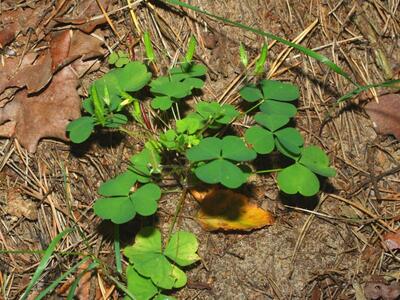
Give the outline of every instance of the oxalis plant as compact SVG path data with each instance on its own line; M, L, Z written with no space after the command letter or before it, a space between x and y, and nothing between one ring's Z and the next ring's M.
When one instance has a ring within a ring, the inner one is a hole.
M247 182L250 174L276 172L278 188L286 194L300 194L304 196L312 196L318 193L320 188L319 176L335 176L335 171L329 167L329 159L322 149L314 145L304 145L303 137L297 129L288 125L298 111L293 103L300 97L299 90L294 84L264 79L260 75L263 71L267 56L267 46L263 47L253 72L257 75L240 89L240 97L251 107L244 112L230 104L222 104L215 101L197 101L186 114L183 107L194 91L203 88L206 67L193 61L196 44L195 39L191 37L184 60L163 76L153 76L145 63L127 60L127 56L121 52L111 55L109 62L116 67L91 84L89 96L83 103L84 116L71 122L67 128L71 142L78 143L85 142L97 128L113 128L135 137L138 131L132 132L125 126L129 120L134 120L140 130L140 135L146 139L143 150L132 155L124 172L100 185L98 192L100 196L93 205L95 214L105 220L111 220L116 226L116 244L117 270L121 271L118 225L134 219L136 215L147 217L156 213L159 200L168 190L160 186L164 178L174 178L185 194L187 188L193 185L189 178L197 178L201 183L218 184L230 189L238 188ZM127 298L146 299L173 299L165 295L169 290L183 287L187 280L183 269L201 259L197 256L198 243L196 238L191 232L181 231L173 233L173 227L163 242L160 231L153 227L145 227L137 234L134 244L125 248L123 252L129 262L125 272L127 281ZM288 166L272 170L257 170L252 163L255 159L271 154L276 150L291 161ZM246 129L243 136L225 133L235 131L230 126L234 121L238 121L246 115L252 116L253 125ZM143 103L149 100L153 110L157 112L153 121L159 125L155 133L146 116ZM147 34L145 40L149 65L154 59L154 54ZM248 62L246 50L241 45L240 56L244 65Z

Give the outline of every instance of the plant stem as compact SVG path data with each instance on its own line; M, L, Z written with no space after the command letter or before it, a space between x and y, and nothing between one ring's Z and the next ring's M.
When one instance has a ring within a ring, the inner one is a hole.
M261 174L266 173L277 172L283 170L283 168L277 168L277 169L261 170L255 172L255 174Z
M167 238L167 243L166 243L167 245L172 234L172 232L176 222L181 209L182 209L183 203L186 197L187 193L187 188L184 188L183 190L176 209L172 223L170 226Z
M114 248L115 252L116 264L117 272L121 274L122 272L122 265L121 260L122 260L120 248L120 229L118 224L114 224Z

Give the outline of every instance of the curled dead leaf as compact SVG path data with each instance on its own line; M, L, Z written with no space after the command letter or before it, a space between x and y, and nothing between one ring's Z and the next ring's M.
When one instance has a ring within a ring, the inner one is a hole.
M274 217L267 211L260 208L255 204L249 202L249 198L247 196L231 190L222 189L215 187L205 190L195 189L191 190L191 194L200 203L200 209L197 215L197 219L202 227L207 231L224 230L235 230L248 231L261 228L267 225L272 225L274 222Z
M395 136L400 141L400 94L387 94L379 97L379 103L372 101L368 103L365 107L366 112L370 117L373 123L375 130L379 133L384 135L391 134Z

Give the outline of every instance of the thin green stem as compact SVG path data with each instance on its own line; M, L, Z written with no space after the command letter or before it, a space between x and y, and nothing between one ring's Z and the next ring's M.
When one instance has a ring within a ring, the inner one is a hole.
M120 228L118 224L114 224L114 245L116 264L117 272L121 274L122 272L122 260L120 246Z
M267 173L278 172L284 169L282 168L275 168L277 169L262 170L256 171L255 174L260 174Z
M259 106L263 103L265 102L264 98L263 100L259 102L255 105L246 111L240 114L242 115L246 115L253 110Z
M172 222L170 226L167 238L167 243L166 243L167 245L171 236L175 225L179 214L183 206L183 204L187 194L187 188L184 188L183 190L176 209Z

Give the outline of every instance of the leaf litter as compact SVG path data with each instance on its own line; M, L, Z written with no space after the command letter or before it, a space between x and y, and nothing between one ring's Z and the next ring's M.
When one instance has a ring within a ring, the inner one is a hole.
M0 93L4 94L0 98L0 136L9 138L14 137L30 152L35 152L40 138L54 138L67 141L66 130L67 124L80 116L81 101L77 89L79 85L79 77L87 71L94 71L98 65L92 60L104 55L103 42L101 38L97 38L79 30L61 30L47 35L44 41L49 47L38 54L32 51L25 54L22 58L16 57L5 57L3 65L0 65ZM29 24L21 23L14 25L16 31L12 36L8 33L9 27L5 27L0 33L1 46L12 41L18 33L34 26L37 12ZM89 18L101 10L95 9L92 1L82 1L80 7L80 16L84 16L85 10L90 13ZM16 20L25 18L30 9L20 10L12 11L11 16ZM7 14L1 18L3 24L9 22L11 17ZM3 93L11 88L15 88L9 93ZM103 5L108 6L108 1L103 1ZM102 32L98 32L96 36L101 36Z
M271 213L260 208L255 204L250 202L249 198L245 195L232 190L231 190L213 186L207 189L192 189L191 194L200 203L200 209L196 217L201 226L208 231L213 231L217 230L230 231L236 230L243 231L248 231L261 228L274 223L274 218Z
M379 97L379 103L372 101L368 103L365 107L366 112L370 117L377 132L381 134L386 135L390 134L395 136L397 140L400 140L400 94L387 94Z

